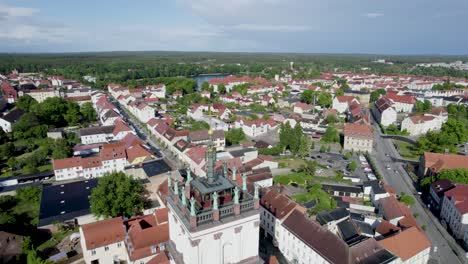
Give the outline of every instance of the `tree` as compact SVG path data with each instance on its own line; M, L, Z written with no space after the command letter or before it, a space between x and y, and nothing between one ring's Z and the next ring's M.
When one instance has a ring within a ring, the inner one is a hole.
M430 111L432 106L431 102L428 100L424 100L424 102L420 101L417 101L414 106L415 111L418 112L425 113Z
M0 128L0 144L2 144L8 141L9 140L8 136L4 130Z
M312 147L312 142L309 137L308 137L305 135L304 134L301 138L299 147L298 151L298 155L302 157L309 155Z
M440 179L447 179L455 183L466 184L468 184L468 169L464 168L458 168L454 169L444 169L435 175L429 176L422 179L420 184L424 187L427 187L434 182Z
M20 97L19 98L16 104L17 107L25 111L25 112L29 112L34 106L38 104L38 102L33 98L29 95L24 95Z
M357 165L355 161L352 161L348 164L347 169L352 172L353 172L357 169Z
M308 104L312 104L314 101L315 92L312 90L307 90L303 91L300 97L301 102L308 103Z
M386 90L384 89L377 89L379 90L372 91L370 95L370 102L374 102L378 100L381 95L385 95L386 94Z
M322 135L321 140L322 142L329 143L339 142L339 139L338 132L334 126L328 126L324 134Z
M225 85L221 83L221 84L218 85L217 90L218 94L224 94L228 91L227 90Z
M202 91L205 90L209 91L210 90L210 86L208 82L204 81L201 86L201 89Z
M1 156L0 161L3 158L7 158L13 156L15 152L15 147L13 143L8 142L0 146L0 158Z
M81 115L79 106L76 104L69 104L68 108L67 106L67 111L64 116L64 118L68 125L74 125L78 124L81 118Z
M130 217L135 215L140 212L144 207L145 200L144 196L145 188L140 182L127 175L122 172L114 172L98 179L98 184L92 191L90 199L91 209L92 213L97 216L110 217L115 217L119 216Z
M415 203L414 197L411 196L406 194L402 193L400 197L399 196L399 201L403 203L408 206L413 206Z
M52 158L55 159L61 159L65 158L70 157L72 153L72 149L70 145L68 145L68 143L66 139L58 139L53 142L52 149Z
M321 92L318 97L317 102L320 106L325 107L329 107L332 103L332 97L331 93L325 92Z
M97 115L93 107L92 103L88 102L86 102L81 106L80 111L82 115L87 121L92 122L90 121L95 121L97 117Z
M243 141L247 139L242 129L243 128L233 128L226 132L225 133L226 140L228 144L229 145L233 145L238 144Z
M300 169L298 170L301 172L307 173L309 175L315 175L316 170L317 166L317 162L313 160L305 160L305 164L301 165Z
M328 124L331 125L336 124L334 123L338 122L338 117L337 119L336 115L332 114L328 114L325 119L324 121Z
M265 113L262 117L262 119L267 120L271 119L270 118L270 115L266 114Z

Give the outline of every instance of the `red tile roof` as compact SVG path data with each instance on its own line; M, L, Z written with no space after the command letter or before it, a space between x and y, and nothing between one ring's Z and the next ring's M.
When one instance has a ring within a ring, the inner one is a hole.
M345 102L349 104L350 103L355 100L357 101L357 99L355 97L351 96L336 96L336 99L341 103L345 103Z
M460 213L464 214L468 213L468 185L461 184L457 184L454 188L444 193L445 196L450 199L454 199L455 201L455 206Z
M128 161L132 164L134 160L138 158L143 158L143 157L147 158L152 156L152 153L140 145L135 145L126 149L127 157Z
M385 97L393 101L394 102L402 103L407 104L415 104L416 102L416 100L414 96L404 95L398 95L394 93L389 93L384 96Z
M438 153L424 152L425 167L430 169L435 172L439 172L443 169L468 168L468 156L459 155L455 154L442 154Z
M79 167L82 166L81 159L81 157L70 157L72 158L59 159L55 159L53 160L53 164L54 170L59 170L67 168Z
M372 139L373 137L373 130L371 126L366 124L348 123L346 123L345 126L344 131L344 135L348 137Z
M111 244L116 243L125 239L125 227L122 218L116 217L88 224L86 224L81 227L82 229L86 244L86 249L89 250L95 249L103 246Z
M394 196L388 196L390 197L383 198L379 200L379 204L383 209L383 214L385 219L389 221L396 218L404 216L411 216L411 212L409 208L405 205L397 200Z
M412 227L397 234L379 241L378 242L380 245L389 251L398 256L404 261L405 261L416 255L421 252L431 247L432 245L431 243L424 233L424 232L415 227Z

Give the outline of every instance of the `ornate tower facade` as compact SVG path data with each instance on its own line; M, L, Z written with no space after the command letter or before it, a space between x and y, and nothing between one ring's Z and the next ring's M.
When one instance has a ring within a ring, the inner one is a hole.
M187 178L183 181L174 181L168 174L168 185L170 192L167 198L167 204L169 211L170 241L169 249L176 263L198 264L207 263L259 263L258 251L259 235L259 206L258 187L249 186L244 176L242 186L238 185L236 181L228 178L226 164L220 174L215 170L216 152L211 141L205 154L207 177L192 177L191 171L187 170ZM247 190L250 187L253 195Z

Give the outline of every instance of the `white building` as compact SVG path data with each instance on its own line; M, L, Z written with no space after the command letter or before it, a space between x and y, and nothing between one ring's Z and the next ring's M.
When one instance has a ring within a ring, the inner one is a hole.
M413 111L414 104L416 103L416 100L414 96L406 95L400 95L393 93L389 93L383 97L389 99L392 103L392 107L398 112L409 113Z
M468 240L465 236L466 231L468 226L468 185L457 184L454 188L444 193L444 197L442 203L440 217L442 221L446 223L448 227L452 230L453 236L457 239Z
M24 111L18 108L16 108L5 114L4 116L0 117L0 127L4 132L8 133L12 132L12 125L18 121L24 113Z
M20 91L19 90L18 94L20 97L26 95L28 95L35 99L36 101L40 103L44 101L48 98L56 97L60 96L60 94L58 90L57 91L53 88L48 88L46 89L39 89Z
M391 124L395 124L397 120L397 111L392 107L393 103L388 99L384 97L381 98L375 102L374 106L372 109L374 115L379 123L384 126L387 126Z
M336 111L341 114L342 114L348 111L349 107L352 103L356 103L359 104L359 102L355 97L351 96L336 96L333 100L332 109L338 110Z
M414 116L408 117L403 120L401 124L401 131L405 130L410 133L411 136L414 136L424 134L430 131L437 131L441 129L443 124L448 120L448 113L443 109L434 109L431 113L420 116Z
M350 123L346 123L344 130L344 150L359 151L366 153L371 153L373 148L373 141L374 137L372 128L370 125L364 124Z
M278 241L280 250L287 260L291 263L299 263L303 264L310 263L351 263L349 249L346 243L336 235L329 231L300 211L294 210L284 221L279 227L279 237Z
M250 120L238 119L235 123L235 128L242 128L243 131L247 136L252 137L260 136L265 134L272 130L277 128L277 124L274 120L270 119L266 120L262 119Z

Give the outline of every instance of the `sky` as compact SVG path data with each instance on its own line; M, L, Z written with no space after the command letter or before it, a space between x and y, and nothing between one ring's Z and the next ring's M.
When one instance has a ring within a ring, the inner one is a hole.
M468 55L468 0L132 0L81 0L77 1L61 0L0 0L0 52L60 52L160 50L181 51L264 52L331 53L400 54L431 54Z

